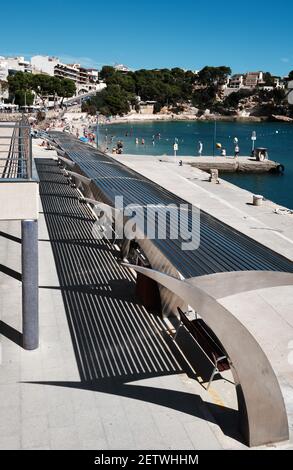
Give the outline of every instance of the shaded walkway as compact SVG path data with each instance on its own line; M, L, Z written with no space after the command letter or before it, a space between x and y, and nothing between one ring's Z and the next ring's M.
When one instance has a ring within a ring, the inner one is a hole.
M105 241L97 241L92 233L95 220L90 209L86 206L77 202L78 192L69 186L53 160L37 160L37 167L40 179L40 194L58 274L81 381L93 381L106 378L128 378L135 375L136 380L145 376L167 375L182 372L182 357L180 364L162 334L166 328L162 321L146 311L135 299L135 282L130 273L118 264L115 249ZM42 286L47 289L51 286Z
M175 389L177 385L172 380L172 376L184 373L194 377L194 373L185 358L191 359L191 364L198 364L201 376L210 375L210 365L195 348L194 342L184 344L183 350L179 350L170 338L164 322L140 305L135 296L135 280L130 272L118 263L116 250L108 242L96 240L92 233L95 220L88 206L78 203L78 192L69 185L54 160L37 160L37 167L40 179L40 194L45 218L54 256L68 322L81 381L77 382L63 381L36 381L30 383L60 388L90 391L134 400L164 407L169 410L188 416L187 421L199 419L204 427L216 421L225 435L237 440L241 440L237 430L238 412L215 404L206 404L199 395ZM174 390L151 385L164 376ZM209 446L215 446L214 437L209 436ZM44 289L56 289L56 286L39 286ZM143 415L139 419L145 422L151 418ZM190 345L194 353L190 357ZM199 438L191 435L191 439ZM146 383L140 384L141 379Z

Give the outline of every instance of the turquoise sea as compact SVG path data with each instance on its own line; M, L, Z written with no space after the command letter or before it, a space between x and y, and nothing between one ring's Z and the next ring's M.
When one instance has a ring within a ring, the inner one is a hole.
M110 149L114 146L118 140L122 140L124 144L124 153L151 155L174 155L173 146L176 138L179 146L178 156L196 156L198 152L198 141L203 142L203 155L213 155L215 129L216 131L216 142L221 144L227 151L227 155L232 155L234 147L233 141L236 136L239 141L240 155L250 155L252 148L251 134L254 130L257 136L256 147L268 147L270 159L275 160L284 165L285 173L280 175L272 174L263 174L259 175L247 174L221 174L223 178L254 193L261 194L279 204L293 209L293 125L285 123L244 123L218 122L215 127L214 122L184 122L159 122L106 125L101 125L99 129L99 144L105 147L107 142ZM143 138L146 145L140 144ZM219 155L219 151L215 149L215 154ZM139 145L136 144L136 139L139 139Z

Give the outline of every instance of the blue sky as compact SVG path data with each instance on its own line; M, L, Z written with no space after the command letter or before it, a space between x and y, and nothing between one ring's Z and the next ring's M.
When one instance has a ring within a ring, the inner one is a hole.
M243 72L251 70L268 70L275 74L286 74L293 69L293 0L281 0L273 4L268 1L259 0L240 2L228 0L224 2L209 0L184 0L178 1L156 0L99 1L101 0L73 1L52 0L48 2L31 0L27 2L14 0L13 4L6 1L1 3L0 55L21 55L30 56L35 54L56 55L68 62L79 62L86 66L100 66L104 64L125 63L134 69L141 68L181 67L195 70L207 65L228 65L236 72Z

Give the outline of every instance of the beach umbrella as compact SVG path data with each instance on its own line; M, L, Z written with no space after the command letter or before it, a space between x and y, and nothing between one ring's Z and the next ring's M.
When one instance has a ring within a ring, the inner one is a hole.
M88 138L84 137L80 137L80 139L79 140L86 143L87 141L88 143Z

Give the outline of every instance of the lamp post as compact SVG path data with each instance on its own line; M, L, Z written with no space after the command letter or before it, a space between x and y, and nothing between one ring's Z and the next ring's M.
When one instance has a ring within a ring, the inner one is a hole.
M254 132L253 130L251 138L252 142L252 153L254 153L255 147L255 143L257 139L257 135L255 130Z
M97 120L96 129L96 146L98 150L99 147L99 114L97 111L96 116Z
M216 145L217 133L217 122L215 118L214 125L214 129L213 144L213 157L215 157L215 149Z

